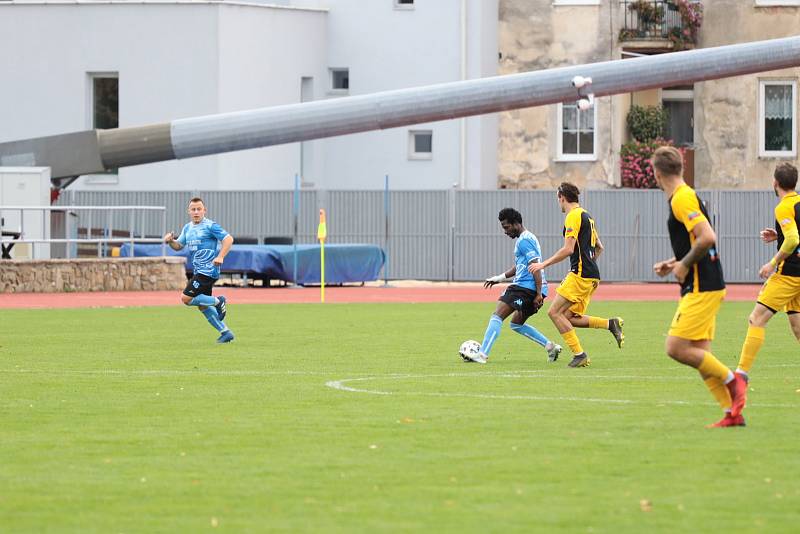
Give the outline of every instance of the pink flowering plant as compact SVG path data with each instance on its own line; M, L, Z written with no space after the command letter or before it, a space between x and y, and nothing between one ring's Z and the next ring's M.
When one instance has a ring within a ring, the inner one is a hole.
M621 178L623 187L643 189L653 189L657 187L650 161L655 150L661 146L674 146L672 141L660 138L643 141L633 140L623 145L620 152L621 164ZM684 149L678 148L683 156Z
M703 6L701 2L694 0L672 0L672 4L677 8L680 14L682 23L680 27L675 27L670 30L668 38L673 42L675 50L682 50L697 42L697 35L703 21Z

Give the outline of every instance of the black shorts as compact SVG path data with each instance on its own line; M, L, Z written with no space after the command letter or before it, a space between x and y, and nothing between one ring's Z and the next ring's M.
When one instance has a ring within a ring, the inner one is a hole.
M201 274L195 274L188 282L182 293L193 298L199 295L205 295L212 296L212 289L217 279Z
M536 291L514 285L510 285L498 299L511 307L527 316L537 313L539 309L534 300L538 293Z

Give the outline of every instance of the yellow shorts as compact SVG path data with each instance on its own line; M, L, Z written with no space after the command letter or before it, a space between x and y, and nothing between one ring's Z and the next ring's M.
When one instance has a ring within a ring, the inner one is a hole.
M680 299L678 307L671 324L668 335L694 341L705 340L713 340L715 332L716 316L727 291L721 290L686 294Z
M584 315L587 309L593 294L599 285L600 280L594 279L582 278L570 271L557 289L557 293L574 304L569 308L575 315Z
M773 273L763 286L756 301L776 312L785 311L795 313L800 313L800 277L783 275L779 273Z

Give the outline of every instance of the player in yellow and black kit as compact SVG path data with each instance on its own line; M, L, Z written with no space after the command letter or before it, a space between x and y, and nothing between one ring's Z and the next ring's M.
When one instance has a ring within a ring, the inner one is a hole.
M666 351L669 356L679 362L697 369L712 394L717 400L725 413L724 418L710 427L744 426L744 419L741 414L746 398L746 382L740 375L736 375L709 351L714 336L716 315L725 296L725 284L721 264L716 246L716 235L709 221L705 208L694 190L685 183L682 177L683 161L680 152L673 147L660 147L655 151L652 161L656 182L669 198L670 210L668 229L674 257L654 264L654 270L660 277L673 273L681 286L681 298L666 339Z
M572 367L584 367L589 365L590 359L583 349L573 327L608 329L621 349L624 341L621 318L604 319L585 315L592 295L599 285L600 275L596 261L603 250L603 245L599 238L594 221L589 213L579 205L579 189L573 184L565 182L558 187L557 196L562 212L566 214L563 233L565 239L563 247L544 262L529 264L529 271L533 274L540 270L570 257L570 271L557 289L557 294L547 313L573 353L573 359L568 365Z
M791 328L796 338L800 341L800 236L797 231L800 226L800 196L796 191L798 176L798 169L787 162L777 166L774 174L773 189L781 200L775 208L775 229L768 228L761 231L761 238L766 243L777 241L778 252L769 262L761 267L758 275L767 280L759 294L757 302L749 318L749 325L736 372L749 381L748 374L765 337L765 326L775 313L785 310L788 315Z

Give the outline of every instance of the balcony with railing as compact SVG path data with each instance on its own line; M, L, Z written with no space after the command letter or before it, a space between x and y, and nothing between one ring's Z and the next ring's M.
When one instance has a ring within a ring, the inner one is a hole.
M647 42L661 47L679 50L693 47L697 39L697 31L702 23L703 7L701 1L691 0L622 0L621 5L623 21L619 36L619 42Z

